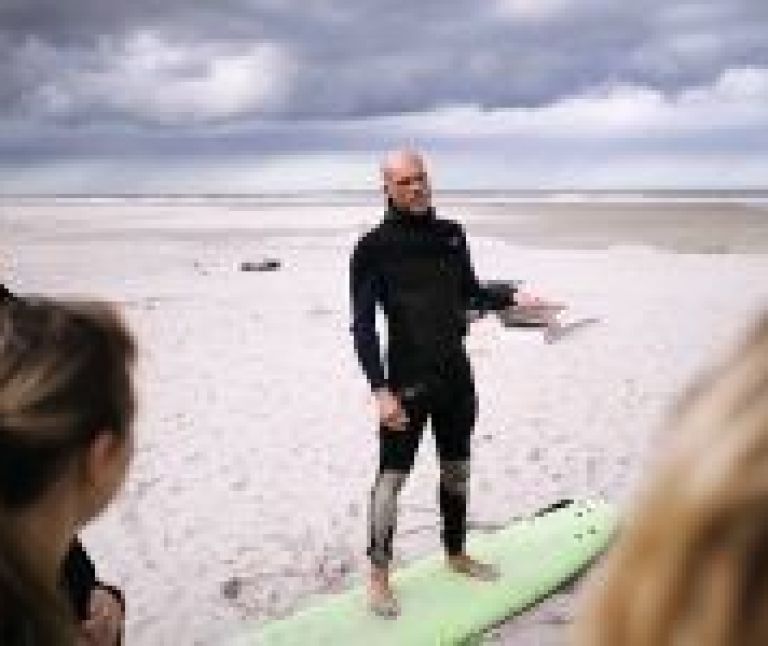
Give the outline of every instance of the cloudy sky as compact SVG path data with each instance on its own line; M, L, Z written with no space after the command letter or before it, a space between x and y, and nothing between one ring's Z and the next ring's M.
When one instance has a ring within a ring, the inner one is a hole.
M768 2L761 0L255 0L0 0L0 192L228 192L374 188L377 157L388 148L409 143L423 148L431 155L438 188L768 187Z

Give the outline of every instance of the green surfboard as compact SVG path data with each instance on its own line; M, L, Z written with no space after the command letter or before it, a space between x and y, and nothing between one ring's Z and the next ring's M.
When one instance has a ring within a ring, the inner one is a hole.
M617 519L614 509L605 502L561 501L527 518L515 521L493 534L475 534L469 537L468 550L474 557L498 565L502 578L492 583L471 580L445 569L442 553L406 565L394 574L393 580L402 608L402 614L395 621L372 616L367 607L364 587L358 587L336 595L324 597L288 618L273 621L264 625L243 628L230 643L234 646L440 646L465 643L500 622L544 599L584 569L607 545L616 527Z

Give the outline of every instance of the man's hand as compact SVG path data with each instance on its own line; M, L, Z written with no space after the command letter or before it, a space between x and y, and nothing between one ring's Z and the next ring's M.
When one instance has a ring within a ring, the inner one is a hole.
M377 405L380 422L387 429L393 431L404 431L408 422L408 417L399 399L387 388L383 388L373 392Z
M517 292L514 297L515 302L513 309L534 317L539 317L546 320L555 316L567 308L564 304L547 300L533 294L525 292Z
M517 292L514 296L514 304L497 313L499 318L506 327L513 327L517 325L532 325L553 328L559 324L558 317L563 310L568 308L563 304L547 300L527 292Z
M92 591L89 603L89 618L82 623L79 646L117 646L122 629L124 617L122 607L114 595L104 588L98 587Z
M527 292L516 292L514 296L515 307L529 308L547 306L547 302L542 299L542 298Z

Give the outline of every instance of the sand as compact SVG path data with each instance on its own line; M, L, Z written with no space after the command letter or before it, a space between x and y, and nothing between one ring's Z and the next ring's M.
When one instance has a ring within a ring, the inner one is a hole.
M104 578L123 586L128 599L128 644L148 645L213 644L240 619L262 620L286 615L319 595L354 583L365 573L365 507L376 458L373 407L353 353L348 329L347 262L354 240L379 217L376 205L268 204L201 202L0 201L0 238L4 278L20 291L66 296L100 296L120 303L140 341L140 410L135 461L126 488L109 512L85 531L84 538ZM475 368L481 411L474 438L471 520L476 525L497 524L563 497L601 497L624 504L664 442L663 417L678 390L728 346L757 311L768 305L768 212L730 204L681 205L449 205L445 209L466 221L477 271L484 278L522 278L530 289L571 304L565 323L581 324L552 344L538 330L504 329L493 316L476 322L466 343ZM433 441L428 436L402 498L397 557L400 563L439 548ZM566 626L577 605L570 591L490 634L490 644L564 645ZM240 262L279 258L283 268L271 273L241 273Z

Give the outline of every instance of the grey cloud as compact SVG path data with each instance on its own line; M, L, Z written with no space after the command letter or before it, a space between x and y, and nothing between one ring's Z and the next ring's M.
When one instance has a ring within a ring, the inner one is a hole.
M768 97L768 4L762 0L524 0L356 0L305 0L299 5L283 0L139 0L115 2L100 0L0 0L0 179L18 186L55 187L61 177L94 177L97 184L112 172L127 187L130 177L145 176L152 187L162 182L152 174L186 164L212 176L228 163L241 170L287 158L368 159L389 148L411 141L448 159L495 159L499 179L507 172L569 176L572 169L609 168L615 159L630 174L635 156L650 170L655 159L667 169L679 158L694 173L699 159L713 178L743 156L757 177L768 149L768 113L761 109ZM515 166L521 158L533 164L529 172ZM612 88L630 87L629 93L612 95ZM691 176L680 166L681 182Z
M80 94L76 85L96 68L117 65L110 73L119 83L121 46L134 33L147 32L168 43L191 49L206 47L212 52L238 53L260 41L278 45L295 65L294 74L284 76L280 104L265 111L271 115L296 118L353 117L426 110L443 105L468 103L487 107L538 106L604 83L630 82L673 92L682 87L709 82L725 69L747 65L768 67L768 5L762 0L647 0L631 3L602 0L565 0L553 4L553 10L532 20L519 11L532 0L499 0L481 3L471 0L436 1L316 0L292 6L283 0L220 0L215 3L157 0L111 3L95 0L2 0L0 11L0 111L33 111L61 78L69 79L69 112L50 111L49 118L94 120L110 118L153 122L153 96L147 96L147 113L121 111L106 98ZM246 102L226 117L246 119L265 114L264 106ZM206 72L179 64L178 78ZM157 93L162 93L168 76L159 76Z

